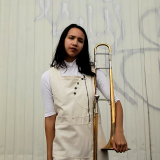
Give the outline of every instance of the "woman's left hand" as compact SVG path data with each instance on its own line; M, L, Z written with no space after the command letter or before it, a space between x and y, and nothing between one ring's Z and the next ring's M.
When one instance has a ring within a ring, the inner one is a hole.
M124 135L123 132L116 132L114 136L113 137L113 146L114 150L121 153L127 151L128 149L126 140Z

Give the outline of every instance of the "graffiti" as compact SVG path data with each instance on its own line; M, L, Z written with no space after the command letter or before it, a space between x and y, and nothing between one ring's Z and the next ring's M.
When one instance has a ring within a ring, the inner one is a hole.
M152 44L158 47L160 47L160 44L158 44L150 39L144 34L142 26L143 19L150 13L152 12L156 12L154 13L157 14L159 17L160 20L160 13L158 9L156 8L154 9L152 9L148 11L141 16L139 20L139 26L141 35L148 41ZM160 28L159 26L159 30L160 32ZM159 34L158 32L157 37Z
M55 23L52 22L52 34L53 36L58 35L60 35L62 31L62 30L57 31L57 27L61 21L64 15L68 16L66 17L68 18L72 17L71 16L68 10L68 4L66 3L61 3L61 11L59 13L57 20L57 22Z
M93 19L93 9L91 5L87 3L87 13L88 27L88 31L91 35L96 37L100 37L105 34L106 35L110 33L111 33L114 39L114 41L112 45L111 43L112 52L113 56L125 53L125 57L123 54L123 60L121 63L120 67L120 71L124 81L125 85L127 85L132 91L132 92L140 98L151 107L155 109L160 110L160 108L158 108L154 106L145 100L142 95L139 94L132 86L127 79L124 71L125 65L128 59L132 56L136 54L145 54L150 51L155 52L160 52L160 44L159 44L148 38L143 29L143 22L144 18L148 16L151 13L155 13L157 16L159 21L160 19L160 12L157 8L146 11L139 19L139 31L143 38L156 47L154 48L145 48L129 49L117 50L118 47L122 42L124 38L125 28L123 21L121 17L121 9L120 4L119 4L115 2L113 6L115 16L119 26L120 32L119 38L113 28L111 18L111 16L109 11L106 6L102 11L104 20L105 27L103 31L100 32L94 31L92 23ZM49 0L39 0L40 4L39 2L41 13L35 18L35 22L43 18L47 19L50 25L52 25L52 36L57 36L58 39L60 35L62 31L63 30L57 30L57 26L61 23L63 16L65 16L69 19L72 19L72 17L68 8L69 8L67 3L65 2L61 2L61 8L58 15L57 19L54 23L53 21L49 15L48 12L51 7L51 1ZM116 90L124 96L132 105L136 104L136 101L131 97L122 89L118 86L118 85L114 80L114 85ZM85 20L80 17L78 17L76 21L74 23L81 25L79 26L84 26L84 21ZM97 43L95 39L94 39L90 36L88 36L88 41L94 45L98 44ZM160 37L160 26L158 29L157 37ZM115 0L101 0L104 2L112 2ZM160 59L159 62L159 72L160 70Z
M41 12L40 15L38 15L35 19L35 21L37 21L43 18L44 17L46 18L52 27L52 34L53 36L60 35L60 32L61 34L62 30L57 31L57 27L61 21L64 15L65 15L69 18L70 18L70 14L68 10L68 4L63 2L61 4L61 9L58 16L57 21L54 23L48 14L48 12L51 7L51 0L40 0L40 8ZM80 18L80 23L84 23L83 22Z
M50 0L40 0L40 7L41 11L40 15L35 18L35 22L36 21L40 19L45 16L51 25L52 25L52 20L50 16L49 17L48 12L51 6L51 4Z
M158 107L151 105L153 104L148 103L146 99L142 98L144 97L138 93L132 86L128 81L127 79L124 71L126 62L128 58L129 59L132 55L133 57L133 54L143 54L148 51L151 51L160 52L160 48L141 48L137 49L134 49L126 50L127 54L127 56L123 56L123 63L121 63L120 69L122 76L124 80L125 85L127 85L133 92L133 93L143 100L146 104L147 103L147 105L157 110L160 110L160 108L156 108ZM135 104L136 102L127 95L125 93L122 95L125 95L125 98L129 100L131 104ZM124 50L122 50L117 53L124 53ZM121 88L115 88L118 90Z

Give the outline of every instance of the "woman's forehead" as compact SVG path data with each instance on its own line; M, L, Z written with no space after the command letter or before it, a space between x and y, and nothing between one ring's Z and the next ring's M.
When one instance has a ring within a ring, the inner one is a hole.
M72 36L76 36L74 37L85 39L85 35L84 34L80 29L76 28L71 28L68 33L69 37L71 35Z

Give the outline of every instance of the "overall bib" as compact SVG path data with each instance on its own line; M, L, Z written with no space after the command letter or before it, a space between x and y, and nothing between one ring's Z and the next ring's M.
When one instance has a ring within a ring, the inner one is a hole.
M53 160L93 160L93 108L94 94L95 96L94 89L94 77L88 76L85 75L85 80L83 76L61 76L60 70L56 69L53 67L49 69L50 80L53 96L55 109L57 114L56 118L55 127L55 137L53 143ZM100 148L105 146L105 138L102 130L101 123L101 119L99 115L98 123L99 121L98 128L98 160L107 160L107 151L101 151ZM88 108L88 99L89 101L89 111ZM88 90L88 96L86 95Z

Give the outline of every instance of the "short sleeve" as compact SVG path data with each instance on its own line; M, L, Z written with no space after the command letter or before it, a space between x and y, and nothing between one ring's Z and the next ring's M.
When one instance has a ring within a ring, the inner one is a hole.
M43 104L44 107L45 117L48 117L53 115L56 114L54 106L53 96L50 83L49 71L47 71L42 75L41 80L41 92Z

